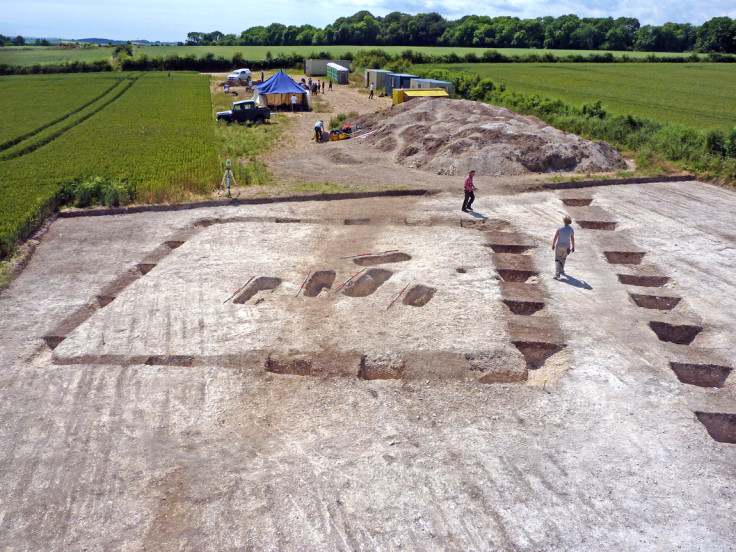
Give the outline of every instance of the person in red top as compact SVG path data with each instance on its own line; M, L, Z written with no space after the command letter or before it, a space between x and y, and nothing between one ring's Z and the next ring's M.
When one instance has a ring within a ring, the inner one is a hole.
M478 189L474 186L473 179L475 174L475 170L471 170L468 175L465 181L464 188L465 193L465 197L462 208L462 211L466 212L469 211L473 211L472 204L475 198L474 191Z

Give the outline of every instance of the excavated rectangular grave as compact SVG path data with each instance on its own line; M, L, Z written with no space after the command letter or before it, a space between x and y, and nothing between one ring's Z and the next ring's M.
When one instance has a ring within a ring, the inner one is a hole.
M493 263L499 276L505 281L520 282L525 282L532 276L538 275L538 273L534 268L531 257L527 255L515 254L504 254L494 253L492 256Z
M716 441L723 443L736 444L736 414L726 413L719 413L696 411L695 413L698 419L705 427L711 437Z
M699 325L684 323L670 322L658 320L649 321L649 325L660 341L671 342L671 343L689 345L704 328Z
M279 287L282 281L280 278L274 277L267 277L263 276L257 278L250 283L233 299L233 303L238 304L243 304L260 292L265 291L272 291Z
M656 288L663 287L668 282L670 278L666 276L647 275L629 274L617 274L617 277L620 283L627 285L642 287L652 287Z
M633 293L629 293L630 297L637 306L648 309L663 310L670 311L681 301L680 297L664 295L637 294Z
M436 288L419 284L421 285L416 285L410 288L405 295L403 300L403 304L418 307L423 307L433 298L437 290Z
M568 212L578 226L584 229L613 231L616 227L616 222L608 212L598 207L569 207Z
M385 269L369 269L358 277L350 281L341 289L341 293L349 297L366 297L372 294L392 276L393 272Z
M537 369L543 366L547 359L565 347L564 338L554 319L546 317L535 317L512 315L508 321L508 328L512 344L520 351L526 360L529 369Z
M398 251L394 252L390 252L372 255L361 255L353 259L354 263L360 266L371 266L390 263L403 262L411 260L411 256L405 253Z
M591 204L593 200L592 198L561 198L561 200L565 206L574 207L580 207L592 205Z
M151 263L141 263L137 265L137 268L141 274L141 275L145 275L149 273L156 265Z
M517 282L509 282L503 281L499 283L504 302L513 314L530 316L544 308L545 304L543 294L537 285Z
M640 264L646 253L639 251L603 251L604 254L608 263L611 264L634 265Z
M536 246L534 241L521 234L510 232L491 231L486 233L488 245L495 253L506 253L519 254L527 252Z
M723 387L732 370L729 366L714 364L699 364L688 362L670 362L670 366L680 382L701 387L714 387L719 388Z
M616 229L617 223L613 221L590 220L576 219L576 223L583 229L596 230L613 231Z
M336 272L331 270L328 271L317 271L311 274L304 288L304 295L308 297L316 297L324 290L330 290L336 277Z
M165 242L165 245L170 249L176 249L182 245L183 245L184 241L178 240L169 240Z

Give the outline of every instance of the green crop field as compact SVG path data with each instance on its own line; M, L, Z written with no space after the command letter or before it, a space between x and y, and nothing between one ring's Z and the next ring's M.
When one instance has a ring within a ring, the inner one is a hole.
M134 48L134 56L146 55L150 58L165 57L173 54L181 56L194 55L199 58L209 54L231 59L236 53L240 53L244 59L265 59L268 51L274 57L295 52L306 57L322 52L327 52L335 57L340 57L347 52L356 53L363 50L377 48L394 55L409 49L431 55L439 55L453 53L461 57L471 53L481 56L487 49L479 48L433 47L377 46L142 46ZM57 63L80 61L89 62L112 59L112 47L98 47L63 50L52 47L37 47L0 47L0 64L27 65ZM502 48L496 50L505 55L545 54L550 53L556 56L602 54L609 52L587 50L553 50L510 48ZM632 58L645 58L649 52L610 52L617 58L626 55ZM684 56L678 53L656 53L658 57Z
M595 64L581 63L559 64L528 64L459 64L431 66L450 71L465 71L506 84L507 90L561 99L569 103L580 104L601 100L604 108L614 113L635 115L661 121L678 123L701 129L728 129L736 125L736 66L732 64L699 63L683 64L648 63L644 64ZM427 64L416 68L428 69Z
M178 73L169 77L164 73L126 74L111 80L110 74L70 75L70 80L49 84L55 77L42 76L24 77L2 77L0 87L10 82L17 92L25 84L27 95L42 87L53 87L53 95L66 96L66 109L74 113L0 153L0 253L6 253L23 228L71 181L98 177L107 181L121 181L135 187L136 196L141 200L179 199L190 193L204 193L219 183L221 168L212 121L208 76L191 73ZM77 88L73 83L73 79L99 79L98 88L84 97L76 97ZM5 121L13 108L3 103L0 107L0 120ZM19 131L10 129L8 136L18 135ZM47 115L56 118L65 114L61 112Z

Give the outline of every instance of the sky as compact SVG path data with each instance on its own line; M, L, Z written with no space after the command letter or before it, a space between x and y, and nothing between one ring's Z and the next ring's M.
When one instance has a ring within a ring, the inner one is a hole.
M573 13L583 17L637 17L642 25L649 24L660 25L666 22L701 24L712 17L727 16L736 19L736 2L732 0L664 0L643 2L638 0L492 0L486 4L468 0L403 0L378 0L369 4L352 0L273 0L269 1L243 0L238 2L218 0L130 0L114 2L106 0L0 0L0 33L7 36L54 37L70 39L103 38L118 40L185 41L188 31L210 32L215 30L236 35L249 27L277 22L287 25L310 24L321 28L341 17L349 16L365 8L375 16L383 16L395 10L410 14L436 12L448 19L456 19L464 15L515 16L523 19L549 15L556 16Z

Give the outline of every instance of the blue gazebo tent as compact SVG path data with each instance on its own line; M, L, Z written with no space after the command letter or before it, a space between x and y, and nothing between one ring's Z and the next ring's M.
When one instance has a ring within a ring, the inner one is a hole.
M311 94L300 85L298 84L282 70L281 70L261 84L254 86L254 101L261 107L265 107L274 108L280 106L290 106L292 94L297 97L297 103L302 109L307 108L311 109Z

